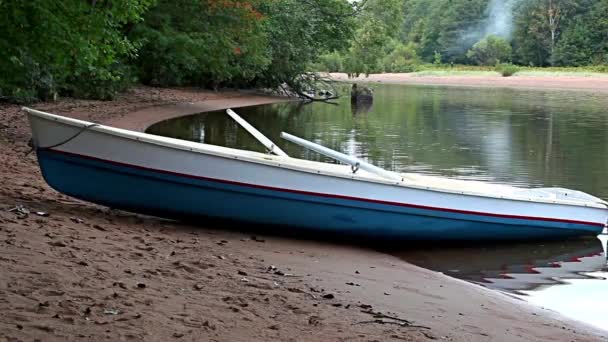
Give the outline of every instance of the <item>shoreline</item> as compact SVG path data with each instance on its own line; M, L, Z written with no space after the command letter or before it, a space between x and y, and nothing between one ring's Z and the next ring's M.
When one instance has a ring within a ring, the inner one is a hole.
M42 178L34 154L24 155L28 150L29 128L25 116L16 105L0 105L0 173L3 183L0 187L0 239L4 245L0 253L0 309L7 314L0 321L0 338L59 340L82 338L94 339L259 341L266 340L399 340L422 341L444 339L453 341L490 340L527 341L561 340L596 341L608 338L608 333L523 302L508 295L409 264L395 257L359 247L275 236L252 236L243 224L231 222L208 222L192 225L118 211L73 199L49 188ZM69 100L32 106L39 109L123 128L142 131L155 122L179 116L212 110L283 101L287 99L236 92L215 92L190 89L164 89L138 87L112 102ZM22 204L31 212L25 217L10 209ZM399 326L400 321L388 317L410 320L414 327Z
M497 75L418 75L415 73L396 73L370 74L368 78L362 75L356 78L348 78L347 74L341 73L329 73L328 76L333 80L343 82L351 82L374 83L438 86L450 86L469 87L492 88L503 88L516 89L539 90L583 91L601 94L608 94L608 77L588 76L578 76L550 75L544 76L528 75L504 77Z

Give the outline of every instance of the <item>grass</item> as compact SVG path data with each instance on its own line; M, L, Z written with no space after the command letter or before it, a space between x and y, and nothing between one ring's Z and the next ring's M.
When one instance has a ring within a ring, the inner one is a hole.
M424 76L495 76L499 74L494 71L472 70L458 70L448 69L444 70L438 69L433 69L431 70L424 70L412 73L412 75L421 77Z
M517 71L512 75L521 76L567 76L590 77L608 77L608 66L602 66L576 67L535 67L517 66ZM415 76L497 76L502 74L497 72L495 66L451 65L423 64L417 67L419 71L412 74Z

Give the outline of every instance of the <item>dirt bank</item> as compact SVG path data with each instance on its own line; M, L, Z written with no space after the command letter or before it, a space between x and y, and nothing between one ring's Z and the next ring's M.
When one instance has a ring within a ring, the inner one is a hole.
M471 75L428 76L415 74L399 73L372 74L367 77L363 75L357 78L348 79L347 74L341 73L332 73L330 78L341 81L352 81L378 83L399 84L434 85L457 86L486 87L532 89L544 89L588 91L598 93L608 93L608 77L588 76L520 76L516 75L509 77L486 75L481 76Z
M135 340L158 341L176 340L219 341L379 341L396 340L419 341L442 339L453 341L545 341L556 340L599 341L608 337L587 327L498 293L405 263L396 258L357 247L242 233L243 224L200 222L196 226L116 211L76 200L57 193L44 183L33 153L27 155L30 133L25 115L15 105L0 105L0 336L0 340ZM138 130L159 119L228 106L273 102L278 100L234 92L217 93L184 89L154 89L141 87L112 102L65 100L56 103L38 104L36 108Z

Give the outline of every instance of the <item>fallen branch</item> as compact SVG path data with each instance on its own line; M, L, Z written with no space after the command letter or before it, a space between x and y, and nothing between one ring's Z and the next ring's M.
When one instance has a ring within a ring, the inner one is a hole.
M364 324L383 324L381 325L388 324L397 325L402 327L413 328L428 329L430 330L432 328L425 326L418 325L403 323L405 322L399 322L387 321L379 319L375 319L377 320L366 321L362 321L354 323L353 324L353 325Z
M336 88L333 80L323 77L316 73L305 73L294 79L285 82L285 84L288 88L290 93L304 100L308 103L313 102L320 102L337 105L337 103L329 101L341 98L340 97L339 92ZM327 96L319 97L315 97L315 93L319 92L320 89L322 95L327 93ZM312 95L308 93L309 90L314 92ZM285 91L285 89L282 85L283 90Z
M314 97L300 91L296 90L295 89L295 93L300 97L306 99L310 101L317 101L326 102L332 104L336 104L337 106L337 103L333 102L327 102L335 99L339 99L340 97L339 95L335 95L326 97L318 98Z
M379 312L375 312L372 310L361 310L361 312L372 315L375 319L376 323L383 324L398 324L404 326L413 327L417 327L421 328L430 329L429 327L424 326L414 325L411 321L397 317L384 314ZM390 319L398 322L395 322L383 321L382 318L386 319ZM379 323L382 322L384 323Z

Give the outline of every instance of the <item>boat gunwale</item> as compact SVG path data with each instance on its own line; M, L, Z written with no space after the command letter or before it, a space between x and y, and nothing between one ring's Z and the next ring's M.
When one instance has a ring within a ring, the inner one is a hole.
M234 159L301 172L360 181L420 190L469 196L520 202L529 202L547 204L553 204L600 209L608 209L608 202L588 202L584 203L576 201L535 199L516 196L495 196L488 194L470 191L460 191L436 187L412 184L405 181L398 182L390 181L371 175L347 175L325 170L321 171L305 165L289 165L290 162L302 161L306 163L332 164L307 160L298 158L284 157L265 154L259 152L236 149L223 146L201 143L161 136L99 124L92 126L93 122L66 117L29 108L23 107L24 111L47 120L59 122L67 125L90 130L100 133L174 149L201 154L206 154L229 159ZM518 188L522 189L535 189L533 188ZM61 152L65 151L55 150Z

